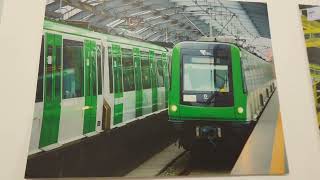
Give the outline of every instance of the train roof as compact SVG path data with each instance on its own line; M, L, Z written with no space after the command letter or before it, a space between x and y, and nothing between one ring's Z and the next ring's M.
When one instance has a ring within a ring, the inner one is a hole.
M202 49L209 48L210 45L219 44L233 45L236 46L236 45L224 42L210 42L204 41L206 42L200 41L183 41L185 42L181 42L177 44L176 45L175 47L179 46L180 48L197 49Z
M122 37L120 37L103 33L93 31L83 28L77 27L59 22L51 21L53 20L47 20L47 18L44 22L44 29L47 30L56 31L62 33L70 34L89 38L99 40L104 40L115 43L122 44L132 45L155 50L163 51L167 51L167 49L161 46L156 45L151 43L141 42L143 41L134 40Z
M265 59L257 54L249 51L243 48L238 45L231 42L227 42L211 41L183 41L185 42L181 42L177 44L176 44L174 48L176 47L192 49L207 49L211 46L209 45L220 44L230 45L238 48L242 51L245 51L257 57L266 62L271 63Z

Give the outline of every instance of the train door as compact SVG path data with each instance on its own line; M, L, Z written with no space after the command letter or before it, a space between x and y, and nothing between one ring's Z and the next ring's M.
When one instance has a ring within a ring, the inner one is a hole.
M98 45L97 44L96 57L97 55L96 61L97 59L97 72L96 70L97 76L98 93L97 100L97 108L96 131L102 131L102 124L103 104L103 98L102 91L104 74L103 69L104 59L104 55L105 51L104 50L104 46Z
M151 76L150 64L149 52L145 51L140 49L141 68L141 72L142 86L143 90L142 92L143 96L142 101L142 114L145 115L152 113L152 95Z
M96 61L96 43L93 41L89 40L85 40L84 44L85 48L84 56L85 58L85 68L84 73L85 77L84 86L85 101L84 114L84 119L83 134L86 134L94 132L96 128L96 124L97 102L97 87L96 66L97 68Z
M142 112L143 98L142 86L141 71L141 64L140 51L138 48L134 48L133 50L134 60L135 76L136 94L136 117L142 116Z
M157 83L157 87L158 93L157 91L158 96L157 101L158 99L158 110L161 110L165 108L165 95L164 78L163 69L162 54L160 53L156 53L155 57L156 63L155 62L156 66Z
M46 33L45 36L46 41L45 48L45 58L44 91L44 107L42 125L39 144L39 148L41 148L57 143L58 139L61 107L61 52L62 36L48 33Z
M83 112L82 108L84 107L84 53L84 43L76 37L65 35L63 39L62 64L63 69L62 72L62 92L61 111L60 120L59 137L58 141L60 144L65 143L79 139L83 137Z
M113 125L116 125L123 122L123 101L122 103L123 97L123 88L122 77L123 73L122 70L121 53L121 49L119 45L112 45L112 49L113 65L113 69L114 77L113 75L114 81L114 112Z
M152 96L152 112L154 112L158 110L158 97L157 80L157 75L156 71L157 71L155 58L155 54L154 51L150 51L149 54L150 64L151 80Z

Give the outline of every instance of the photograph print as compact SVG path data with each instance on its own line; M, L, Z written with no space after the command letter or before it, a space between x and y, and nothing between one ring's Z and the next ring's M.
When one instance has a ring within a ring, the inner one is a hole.
M33 59L39 63L33 115L28 157L25 174L25 178L102 177L142 178L171 177L200 177L254 175L283 175L289 172L287 162L279 103L267 8L267 3L219 0L46 0L45 15L38 59Z

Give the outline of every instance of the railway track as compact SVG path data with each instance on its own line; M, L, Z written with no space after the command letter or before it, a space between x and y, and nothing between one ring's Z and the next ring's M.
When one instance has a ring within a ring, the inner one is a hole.
M218 161L218 163L217 163L213 161L203 161L196 159L193 158L190 151L185 151L175 159L172 161L165 167L163 169L157 176L159 177L178 176L229 176L231 172L233 162L221 163L223 161Z

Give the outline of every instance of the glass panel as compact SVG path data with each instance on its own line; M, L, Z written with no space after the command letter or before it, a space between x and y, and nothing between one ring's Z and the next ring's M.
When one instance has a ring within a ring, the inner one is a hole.
M130 49L126 49L122 48L121 53L122 51L122 65L124 68L129 67L133 67L133 57L132 50Z
M78 41L68 40L64 39L63 42L63 94L63 98L65 99L84 96L83 95L83 89L84 73L83 75L84 69L83 47L83 43Z
M61 68L62 70L61 65L61 48L60 46L56 46L56 70L55 75L56 73L55 80L55 98L57 99L61 99Z
M135 90L135 86L134 71L133 57L132 50L130 49L122 49L122 60L123 72L123 76L124 92L131 91Z
M125 92L130 91L136 90L135 89L134 72L134 68L125 68L123 73L124 75L124 90Z
M232 75L231 56L230 47L225 45L220 45L207 50L182 49L183 62L181 66L182 70L181 79L182 77L182 92L181 103L183 104L195 106L207 106L226 107L233 106L234 102L232 89Z
M152 82L152 88L157 88L158 85L157 80L157 65L155 61L156 60L153 60L152 65L152 67L150 71L151 72L150 76L151 75L150 77Z
M164 79L163 68L163 64L161 60L158 60L157 63L157 71L158 79L157 77L158 81L158 87L164 87Z
M147 52L141 52L141 67L142 77L143 89L150 89L151 87L150 69L149 53Z
M140 57L136 56L135 55L134 60L137 65L135 73L135 82L136 90L140 90L142 89L141 78L141 64Z
M92 94L93 96L97 95L97 70L96 72L97 67L96 56L96 51L97 51L95 46L93 46L91 51L92 53L90 58L92 63L91 72L90 71L91 75L91 79L93 90Z
M112 59L112 51L111 47L108 47L108 59L109 75L109 83L110 93L113 93L113 70L112 66L113 68Z
M105 48L106 47L102 46L102 51L101 64L102 78L102 85L104 82L104 75L105 77L104 73L105 69L104 71L105 63Z
M52 58L53 51L53 47L52 45L48 45L47 49L48 53L47 51L46 67L46 71L45 78L46 76L45 83L46 90L45 93L45 97L47 101L51 101L52 99L52 86L53 66L52 62L53 56Z
M247 82L245 74L245 69L243 63L244 65L245 58L243 58L243 60L242 58L240 62L241 64L241 71L243 83L242 82L243 88L243 92L246 93L247 93L247 83L245 82Z
M186 57L186 61L183 66L184 70L183 76L184 82L184 91L212 91L229 92L228 65L214 65L214 57L208 57L205 56L201 57Z
M44 67L44 36L42 36L41 50L39 63L38 74L37 87L36 94L36 98L35 102L39 102L43 101L43 83Z
M115 55L113 56L114 70L114 83L115 93L119 93L123 92L122 75L121 58L120 60L121 56L119 55Z
M101 50L101 46L98 45L97 48L97 66L98 82L98 93L99 95L102 94L102 76L101 69L102 67L101 62L102 64L101 60L102 62L101 52L102 54Z

